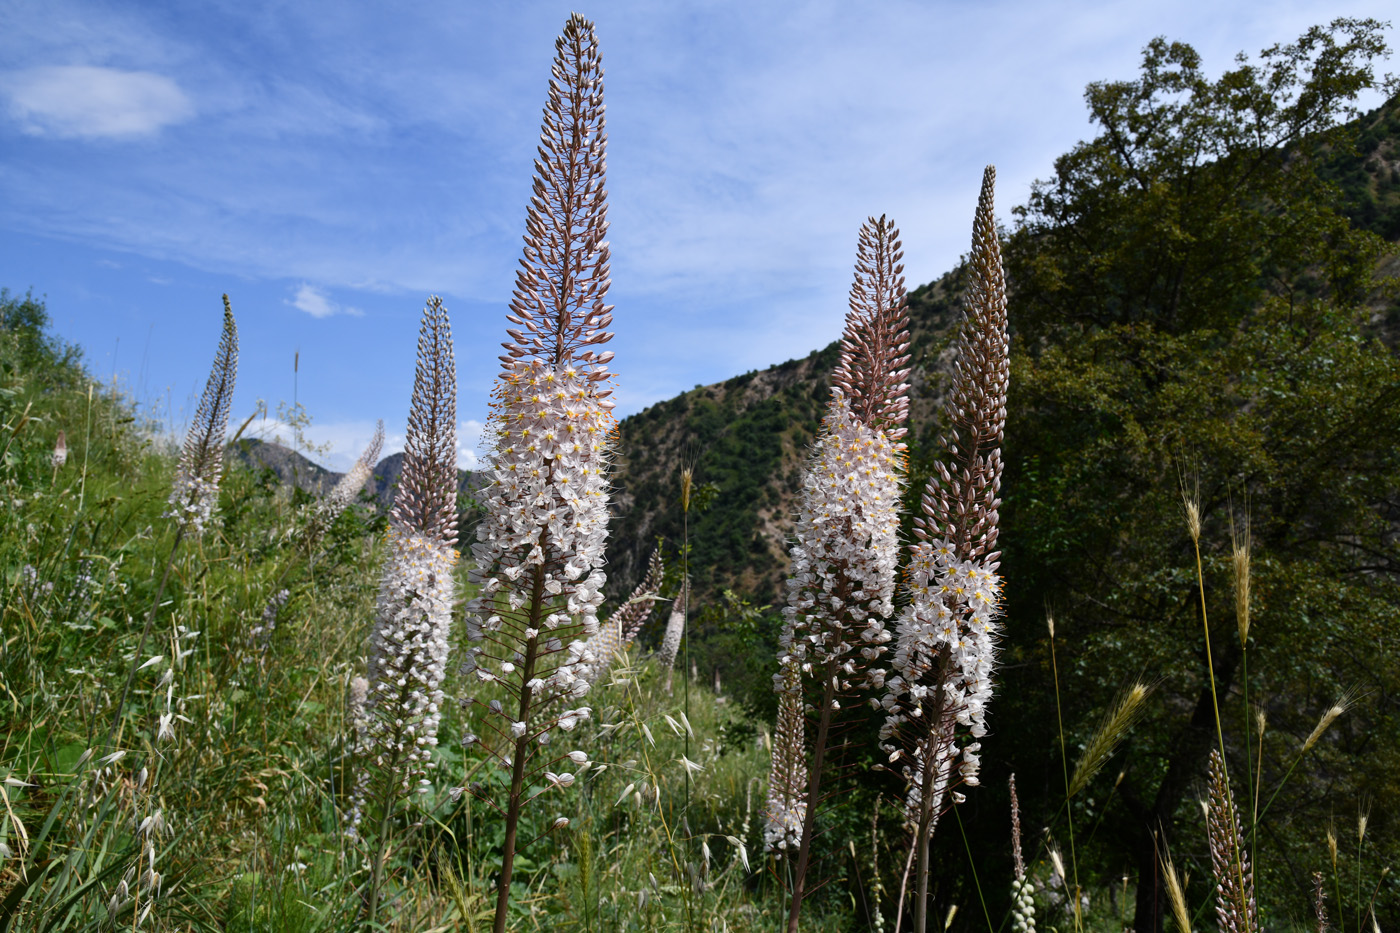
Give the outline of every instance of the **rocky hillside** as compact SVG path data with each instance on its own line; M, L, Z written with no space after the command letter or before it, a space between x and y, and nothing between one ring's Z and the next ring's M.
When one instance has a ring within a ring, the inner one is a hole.
M817 432L828 395L827 378L837 359L837 341L804 357L692 390L622 420L613 480L615 490L609 552L609 591L626 592L639 576L658 538L664 539L668 557L678 551L684 538L679 495L681 467L693 465L696 486L712 485L714 495L707 508L690 516L692 570L698 602L730 587L766 602L779 601L788 561L786 550L804 463ZM961 268L911 293L911 447L917 450L936 441L938 415L952 365L951 342L960 319Z
M333 488L344 474L321 467L298 452L275 443L268 443L255 439L241 439L230 447L230 457L253 470L270 469L284 485L294 485L314 495L321 495ZM399 452L388 456L379 461L365 487L385 509L391 505L403 468L403 454ZM459 495L469 496L481 477L468 471L459 470Z

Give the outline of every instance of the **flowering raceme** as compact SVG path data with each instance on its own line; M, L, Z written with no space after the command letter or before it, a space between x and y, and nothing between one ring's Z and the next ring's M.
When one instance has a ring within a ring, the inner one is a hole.
M495 386L488 432L494 439L489 483L482 491L484 512L473 553L478 594L467 606L467 631L473 645L463 668L506 694L485 704L484 723L496 734L481 745L511 776L504 808L473 788L506 818L493 930L505 931L519 819L527 782L541 776L550 787L569 787L576 773L553 770L566 757L582 771L589 763L582 750L558 756L544 750L556 735L591 715L590 707L577 703L589 691L588 673L594 658L584 639L597 635L608 517L607 467L615 430L607 367L613 353L594 350L611 339L612 308L604 302L610 284L605 185L606 146L601 59L593 23L574 13L558 38L526 224L525 244L510 308L503 371Z
M919 718L937 710L929 704L941 701L949 716L931 747L935 756L951 755L952 721L965 726L975 739L986 733L985 709L992 692L991 673L995 658L994 621L1000 584L999 576L977 562L957 560L950 542L925 540L913 545L909 567L910 603L898 621L896 647L882 705L889 713L880 735L886 743L910 717ZM902 768L908 783L907 814L916 825L926 774L923 764L931 743L925 742L911 750L911 761ZM961 776L967 784L977 784L980 743L972 742L962 748ZM933 808L937 810L949 776L945 772L935 778ZM939 665L946 660L946 671L939 680ZM888 752L897 752L895 746L886 744Z
M224 442L237 368L238 336L228 296L224 294L224 325L215 360L185 441L169 498L170 510L165 516L173 518L178 526L199 536L211 520L217 504L219 484L223 466Z
M948 431L940 440L953 467L939 461L922 497L923 516L915 518L916 542L908 568L909 603L901 613L884 697L878 702L887 711L880 744L906 783L906 823L913 832L918 862L914 930L927 929L929 839L937 824L957 761L962 784L978 783L980 739L986 732L985 708L991 696L999 597L997 537L1002 442L1009 374L1005 282L993 209L995 168L986 167L973 228L964 319L959 330L954 386L946 404ZM973 739L958 747L959 728Z
M625 603L613 612L606 621L600 624L598 632L587 641L587 648L593 657L585 676L590 684L595 684L606 674L614 660L627 650L651 612L657 600L664 575L664 566L659 547L652 554L646 575Z
M780 671L773 680L780 697L780 727L775 737L766 838L772 846L798 845L788 929L797 930L829 736L840 696L859 684L880 687L884 676L878 664L891 637L884 624L892 614L899 554L899 509L904 470L904 423L907 417L908 324L899 233L892 221L872 218L860 230L855 278L824 426L804 475L779 652ZM803 731L794 724L803 714L803 679L810 675L822 692L810 768L793 767L804 756ZM806 789L792 783L806 779Z
M360 756L381 775L383 790L380 806L391 812L394 789L407 792L415 778L425 786L441 713L442 683L446 670L456 556L456 379L449 320L440 299L432 297L423 314L402 479L391 515L375 621L370 640L370 660L365 695L355 712ZM362 771L351 818L352 830L359 823L369 778L368 771Z
M840 388L834 388L823 432L806 475L788 585L789 597L781 648L804 666L834 662L845 676L877 660L890 639L883 622L891 614L899 552L898 536L903 444L892 443L882 431L859 422L852 414L849 402Z
M385 437L383 420L379 420L370 442L356 462L319 505L318 521L324 528L332 525L340 514L353 503L377 464Z
M492 423L498 437L491 484L484 492L484 517L473 552L477 568L485 568L480 595L469 604L468 630L471 640L493 642L497 650L477 648L466 664L482 680L521 680L533 704L544 705L557 698L581 697L588 689L584 662L594 659L581 640L567 644L568 657L542 679L531 664L526 677L524 652L503 650L513 643L543 645L547 652L559 652L557 630L567 626L567 635L596 635L605 574L601 568L608 521L606 470L613 418L595 394L591 374L571 364L555 369L533 360L516 364L498 384ZM549 602L526 606L537 579Z

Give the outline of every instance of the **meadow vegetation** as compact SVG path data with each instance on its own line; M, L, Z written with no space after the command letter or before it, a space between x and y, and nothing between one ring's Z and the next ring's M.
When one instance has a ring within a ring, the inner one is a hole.
M1061 158L1006 231L995 228L988 168L968 260L938 284L905 295L898 230L883 216L861 229L846 334L814 357L682 396L618 423L612 418L609 286L601 67L592 23L574 15L560 36L492 422L492 471L467 502L455 468L455 357L447 307L433 297L424 311L404 462L391 510L362 489L378 456L377 442L333 491L315 497L227 455L228 403L237 369L236 305L228 306L206 393L181 450L116 386L95 381L77 349L52 334L43 300L0 292L0 931L155 930L991 930L1390 929L1400 922L1400 783L1400 388L1393 313L1390 106L1358 121L1350 108L1385 51L1377 22L1338 20L1209 81L1189 45L1151 42L1138 80L1093 84L1085 96L1099 135ZM1360 142L1379 167L1359 177L1344 165ZM764 543L767 524L781 528L784 554Z

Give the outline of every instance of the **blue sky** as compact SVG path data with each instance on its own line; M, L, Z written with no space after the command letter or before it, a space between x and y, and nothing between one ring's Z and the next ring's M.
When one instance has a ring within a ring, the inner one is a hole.
M552 2L361 4L342 2L154 4L0 0L0 286L45 295L59 334L84 346L90 366L180 427L196 401L217 343L222 291L232 297L243 345L233 420L295 396L315 418L309 437L332 446L321 462L343 469L384 418L392 451L402 444L419 313L428 294L442 295L452 315L460 381L461 465L474 464L515 270L554 41L573 6ZM1192 43L1212 73L1338 15L1386 17L1393 4L1360 0L1340 11L1334 2L684 2L602 2L578 9L597 23L605 73L618 413L624 415L698 385L805 354L839 336L860 222L886 212L902 227L910 287L941 275L966 249L983 165L998 165L1000 219L1074 142L1091 134L1081 96L1088 81L1134 77L1143 45L1158 34Z

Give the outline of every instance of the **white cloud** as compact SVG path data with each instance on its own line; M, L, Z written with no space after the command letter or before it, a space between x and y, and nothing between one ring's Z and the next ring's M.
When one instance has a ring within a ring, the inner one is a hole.
M354 316L363 316L363 310L350 306L344 306L332 301L323 291L303 282L299 287L293 299L287 303L317 318L328 317L338 313Z
M11 72L0 78L0 90L8 99L10 114L27 134L74 138L129 138L151 135L166 126L185 121L194 115L193 103L171 78L150 72L88 66L45 66Z
M482 422L472 419L461 422L458 426L458 467L465 470L474 471L483 467L483 462L477 450L484 444L484 426Z

